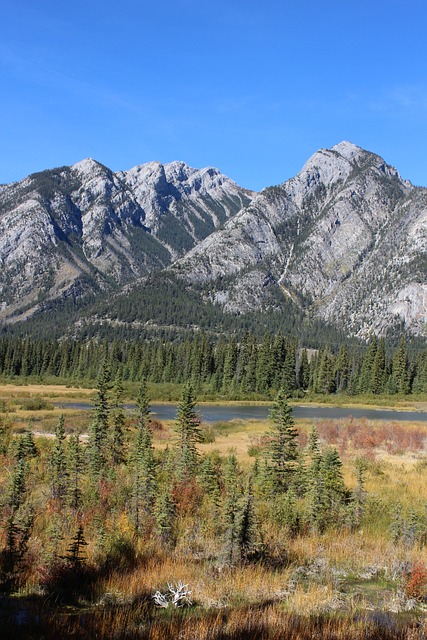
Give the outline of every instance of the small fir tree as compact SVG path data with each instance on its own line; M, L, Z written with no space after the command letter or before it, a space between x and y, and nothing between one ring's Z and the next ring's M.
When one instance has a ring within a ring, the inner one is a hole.
M83 457L80 446L79 435L73 434L70 437L68 442L67 463L68 474L70 482L69 487L69 494L70 506L75 513L80 509L81 501L80 478L83 466Z
M180 480L187 479L194 477L196 471L198 460L198 454L196 445L201 441L200 422L200 418L195 410L196 401L191 384L187 383L184 387L179 405L177 409L176 431L178 435L178 440L176 446L178 457L178 475Z
M276 488L280 490L284 490L288 489L296 472L298 459L298 448L297 437L298 433L292 417L292 410L288 404L284 391L282 389L279 393L271 412L271 418L273 422L273 429L269 432L270 440L268 455L271 468L275 481Z
M121 373L118 373L113 386L110 410L111 427L110 446L110 454L113 465L116 465L124 462L125 456L124 450L125 428L125 413L123 405L123 399L124 391Z
M94 478L98 478L102 475L107 459L107 453L108 433L110 409L109 401L110 379L110 374L105 360L101 367L97 382L97 387L93 417L90 429L90 435L88 445L88 450L91 470Z
M240 560L240 547L239 543L240 529L240 524L239 519L241 507L240 498L241 498L240 475L240 470L235 456L232 455L227 458L225 469L225 487L224 512L223 518L224 522L224 553L226 562L231 565Z
M51 490L52 497L62 503L66 495L68 486L68 474L66 461L65 446L64 416L61 413L55 431L55 438L52 450L52 454L50 460Z
M142 515L149 517L152 515L156 492L156 469L150 424L150 417L149 402L146 382L144 379L140 387L137 402L137 427L131 454L131 461L133 476L133 515L136 533L139 533L141 526L141 521Z

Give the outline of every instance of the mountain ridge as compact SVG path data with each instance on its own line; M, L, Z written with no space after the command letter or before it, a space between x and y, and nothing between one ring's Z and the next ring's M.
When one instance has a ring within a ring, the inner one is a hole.
M123 299L137 287L143 301L144 284L149 273L162 273L165 280L172 278L198 299L220 308L224 313L239 315L255 312L288 309L287 299L309 318L316 318L339 327L350 335L365 337L372 333L385 334L394 324L403 323L411 334L426 335L427 313L426 259L427 251L427 189L414 186L379 156L346 141L313 154L295 177L256 193L242 188L214 167L195 169L180 161L170 163L150 162L116 173L90 157L73 165L37 173L0 189L0 322L11 323L41 312L47 305L71 296L77 306L89 296Z

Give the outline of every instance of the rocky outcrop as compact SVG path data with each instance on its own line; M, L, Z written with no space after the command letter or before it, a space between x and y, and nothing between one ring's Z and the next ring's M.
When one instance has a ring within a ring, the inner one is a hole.
M170 164L149 163L124 172L114 173L93 159L86 159L74 165L31 175L21 182L3 186L0 193L0 318L19 318L38 309L43 302L69 295L77 297L109 290L156 269L161 269L190 249L251 200L252 194L213 168L195 170L178 161Z
M254 309L266 304L266 290L270 287L280 288L284 296L290 297L310 314L340 325L349 333L364 336L371 332L384 333L392 323L403 320L408 328L416 333L425 331L426 311L422 293L426 277L426 190L415 188L381 158L346 141L328 150L320 150L311 157L297 176L277 187L264 190L253 199L252 203L171 267L186 282L199 285L209 282L209 296L229 310ZM269 296L270 303L280 309L280 299ZM223 280L227 278L227 290L223 288Z
M415 187L378 156L346 141L335 146L317 151L294 178L256 194L243 189L214 168L194 169L179 161L165 165L154 161L116 174L91 158L74 165L35 174L20 182L0 187L0 322L26 317L50 301L70 297L77 302L89 294L104 297L114 291L123 296L132 296L132 283L144 291L144 278L154 271L162 271L185 289L191 289L226 312L242 314L253 311L289 308L290 299L307 315L341 326L349 335L384 334L395 323L404 323L411 332L425 335L427 322L427 189Z

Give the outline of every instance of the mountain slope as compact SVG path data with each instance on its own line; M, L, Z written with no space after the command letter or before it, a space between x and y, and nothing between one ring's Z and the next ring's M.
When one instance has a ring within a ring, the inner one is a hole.
M15 322L35 314L38 326L52 322L44 311L61 307L63 324L71 308L78 326L134 326L169 326L240 327L265 323L260 316L276 314L272 326L298 326L302 321L332 324L349 335L365 337L371 333L384 334L402 324L413 334L427 335L427 189L412 186L381 158L346 141L316 152L294 178L256 194L243 189L214 168L192 169L180 161L164 165L154 161L116 174L90 158L74 165L32 175L16 184L0 186L0 321ZM181 300L179 314L173 314L178 296ZM236 325L230 317L242 317Z
M212 168L197 170L177 161L168 165L149 163L124 172L114 173L91 158L74 165L34 174L21 182L2 186L0 190L0 318L23 318L37 310L44 301L70 296L76 299L109 291L143 274L165 266L192 247L251 200L252 194Z
M320 150L311 157L297 176L277 187L265 189L252 200L251 204L227 222L222 229L212 234L170 268L185 282L204 289L206 296L222 305L228 311L249 311L260 306L277 308L277 290L290 297L309 314L338 324L352 334L365 335L372 331L383 333L396 321L403 321L415 333L423 333L427 317L426 283L426 205L427 191L402 180L397 171L378 156L347 142L343 142L328 150Z

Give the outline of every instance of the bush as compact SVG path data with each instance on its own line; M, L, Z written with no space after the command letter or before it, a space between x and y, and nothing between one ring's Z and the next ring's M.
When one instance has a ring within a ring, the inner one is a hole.
M30 411L49 410L54 410L54 405L38 395L37 395L32 398L26 399L22 401L22 409Z
M404 586L405 595L410 598L420 601L425 601L427 597L427 567L422 561L415 561L412 565L405 577Z

